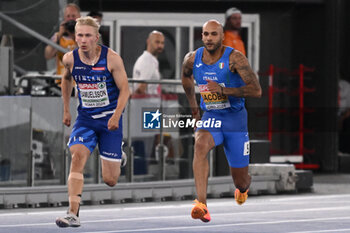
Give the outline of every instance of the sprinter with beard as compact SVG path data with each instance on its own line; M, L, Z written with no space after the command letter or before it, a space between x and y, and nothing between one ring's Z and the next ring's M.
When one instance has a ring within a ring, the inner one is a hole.
M216 146L223 144L235 187L235 200L240 205L246 201L249 186L251 182L251 178L248 173L249 157L249 142L247 122L247 112L245 108L245 97L261 97L261 88L256 75L250 66L246 57L240 52L230 47L223 46L223 27L217 20L209 20L203 25L202 32L202 40L205 46L189 53L185 56L182 68L182 83L192 111L193 118L204 121L210 118L222 121L221 128L209 127L197 127L195 134L195 139L193 167L197 197L191 213L192 218L201 220L208 223L211 219L207 206L207 190L209 167L207 156L208 152ZM200 106L204 113L201 119L199 108L195 96L194 79L198 85L201 96L201 101Z

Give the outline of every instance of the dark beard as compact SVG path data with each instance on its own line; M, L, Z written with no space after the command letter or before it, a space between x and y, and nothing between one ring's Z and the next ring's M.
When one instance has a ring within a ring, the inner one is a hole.
M210 50L209 50L205 44L204 46L209 53L211 54L215 53L218 49L219 47L220 49L221 43L219 42L215 44L214 43L214 48Z

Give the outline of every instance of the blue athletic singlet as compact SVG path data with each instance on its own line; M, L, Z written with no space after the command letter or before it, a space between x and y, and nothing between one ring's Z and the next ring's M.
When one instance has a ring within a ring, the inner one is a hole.
M239 74L231 72L229 66L229 57L234 48L226 47L224 53L220 59L214 64L211 65L205 64L202 60L204 46L196 50L195 60L193 67L193 75L199 88L201 95L201 102L200 107L205 111L225 112L238 111L244 108L244 98L239 98L232 96L221 95L217 93L212 93L208 91L207 84L208 79L216 82L220 85L224 87L240 87L245 85Z
M122 154L121 148L122 142L122 117L120 117L119 124L119 128L116 130L108 130L108 122L116 108L119 95L119 91L112 75L108 70L107 65L107 56L108 48L104 46L101 46L101 53L98 62L93 66L84 64L80 59L77 48L73 51L74 61L72 75L77 85L79 99L78 116L74 125L69 139L68 146L70 147L77 144L81 144L87 147L92 152L98 143L100 155L103 159L114 161L120 161Z
M224 145L225 154L229 163L230 167L239 168L248 166L249 162L249 156L250 152L249 147L249 140L247 122L247 112L244 105L245 101L244 98L239 98L232 96L221 95L217 93L211 93L207 86L207 80L211 80L216 82L223 87L233 87L238 88L244 86L245 84L239 75L230 71L229 66L229 57L234 48L226 47L223 55L215 64L209 65L205 64L202 60L204 47L201 47L196 51L195 60L193 67L193 75L199 88L201 96L201 108L205 111L202 117L202 122L213 122L221 121L220 127L216 127L216 124L209 124L207 128L204 123L203 126L197 128L197 130L206 130L210 132L214 140L216 146L222 144Z
M119 90L116 85L112 75L108 70L107 65L107 56L108 48L101 45L101 53L98 62L93 66L84 64L79 58L78 49L73 50L74 64L72 72L72 75L77 85L79 101L78 113L96 119L113 113L116 107L119 94Z

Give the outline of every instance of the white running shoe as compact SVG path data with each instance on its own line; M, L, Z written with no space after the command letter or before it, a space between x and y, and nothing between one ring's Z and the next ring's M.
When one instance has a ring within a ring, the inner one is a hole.
M127 156L125 152L123 150L122 152L121 165L119 166L124 167L125 167L127 163Z
M74 214L70 213L69 212L66 216L62 217L60 217L56 218L56 224L57 226L62 228L69 227L80 227L80 221L79 217Z

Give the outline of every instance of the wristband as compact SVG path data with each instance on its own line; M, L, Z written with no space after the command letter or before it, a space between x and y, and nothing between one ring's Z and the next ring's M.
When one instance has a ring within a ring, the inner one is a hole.
M221 89L221 95L223 95L223 87L221 86L220 85Z

